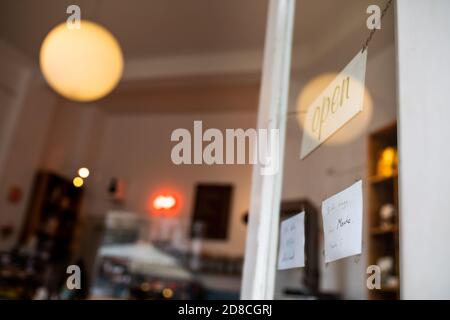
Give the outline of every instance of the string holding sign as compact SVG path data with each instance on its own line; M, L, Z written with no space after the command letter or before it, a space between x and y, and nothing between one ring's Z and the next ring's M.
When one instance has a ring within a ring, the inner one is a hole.
M291 111L282 116L301 114L303 118L300 120L304 128L304 133L302 136L302 141L300 159L303 159L328 139L336 132L350 121L357 115L362 113L365 93L365 78L367 58L368 46L375 32L377 27L380 27L381 22L391 4L392 0L387 2L380 16L380 22L374 26L364 44L362 48L351 61L331 82L315 99L305 110Z
M371 41L373 36L377 29L378 28L374 28L370 31L369 35L366 40L363 46L362 51L363 53L367 48L368 46L370 41ZM392 0L389 0L386 4L383 10L382 11L381 15L380 20L382 20L386 13L392 2Z

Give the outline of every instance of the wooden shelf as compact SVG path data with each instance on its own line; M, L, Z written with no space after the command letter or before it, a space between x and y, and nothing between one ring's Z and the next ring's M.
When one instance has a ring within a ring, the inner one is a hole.
M381 285L381 289L368 290L368 295L369 299L399 299L400 295L400 291L399 284L400 280L399 257L398 192L398 174L395 170L391 176L382 176L377 174L378 160L382 152L388 147L397 147L397 131L396 124L393 123L369 135L368 142L368 186L367 190L368 196L368 206L367 204L369 229L368 242L368 255L367 265L377 264L380 258L391 257L393 261L393 267L391 274L397 276L399 280L396 286ZM381 226L380 209L384 204L392 204L396 209L396 214L391 225L385 226Z
M399 287L397 286L387 286L381 285L381 288L379 289L375 289L371 290L372 292L373 293L384 294L388 293L397 294L399 290Z
M399 287L397 286L383 286L382 284L380 291L383 292L389 292L396 293L399 289Z
M389 176L383 176L375 175L370 177L369 179L370 183L375 184L392 181L394 179L398 178L398 176L397 172L394 172L393 175Z
M370 230L371 235L375 235L375 236L387 234L398 232L398 225L394 224L396 225L392 225L384 227L372 227Z
M80 226L79 221L83 193L83 189L74 187L71 180L49 171L39 170L36 174L32 193L28 203L28 207L20 239L20 245L28 243L32 237L36 237L39 246L45 244L48 251L49 259L59 259L63 261L70 261L72 255L75 251L77 243L76 238ZM57 228L48 229L49 221L56 221Z

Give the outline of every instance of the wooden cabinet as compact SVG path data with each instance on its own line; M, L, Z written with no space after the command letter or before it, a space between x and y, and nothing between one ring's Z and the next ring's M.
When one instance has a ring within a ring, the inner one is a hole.
M38 171L35 177L34 184L30 197L26 218L23 227L20 241L22 245L26 245L32 242L37 252L46 254L50 260L62 260L69 259L74 250L76 240L83 189L74 187L71 181L54 173L43 171Z

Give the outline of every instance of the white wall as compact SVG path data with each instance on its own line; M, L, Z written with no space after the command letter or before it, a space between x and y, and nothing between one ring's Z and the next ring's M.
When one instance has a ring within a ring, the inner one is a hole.
M28 59L16 49L0 38L0 180L4 171L4 167L12 141L17 122L22 109L32 75L32 71Z
M28 199L31 189L35 171L39 166L48 126L55 101L55 95L43 84L39 75L28 60L23 54L0 40L0 73L2 94L1 95L0 143L0 226L11 225L15 230L12 238L0 242L0 249L8 249L15 243L21 229ZM17 203L8 202L8 195L11 187L18 187L22 192L22 199Z
M78 168L95 162L98 156L99 146L98 144L103 137L104 125L106 117L99 107L94 104L81 104L73 102L60 98L54 110L47 134L45 147L43 151L41 163L43 167L49 170L55 171L64 176L71 178L76 175Z
M450 202L449 198L450 182L450 151L449 147L450 129L448 121L450 114L449 101L450 41L450 21L448 17L450 10L450 2L446 0L423 1L397 0L398 91L400 152L399 156L400 172L400 206L401 210L400 229L401 294L403 299L450 299L450 258L448 246L450 242Z

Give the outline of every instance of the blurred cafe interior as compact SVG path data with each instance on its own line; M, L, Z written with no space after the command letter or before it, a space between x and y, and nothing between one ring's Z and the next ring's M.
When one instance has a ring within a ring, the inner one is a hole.
M266 33L271 1L149 0L12 1L0 1L0 299L239 299L243 288L244 258L252 254L246 251L253 187L252 164L206 164L178 165L170 158L175 144L171 136L178 127L194 132L194 121L202 121L203 129L256 128L258 121L258 106L265 97L261 85L265 44L270 37ZM387 1L327 0L313 1L297 0L295 6L287 102L286 131L282 169L280 220L305 209L309 215L305 225L307 268L275 271L273 294L274 299L400 299L403 293L402 252L402 230L414 231L401 225L405 207L399 206L399 177L396 44L394 4L386 11L381 29L371 37L366 70L364 110L304 160L299 159L303 118L301 113L361 49L368 35L366 8L373 2L383 8ZM324 264L321 216L321 202L359 179L363 179L364 201L363 254L328 264ZM367 265L378 264L382 270L382 290L371 291L366 287ZM68 266L74 265L81 274L80 290L68 290ZM81 22L75 19L79 8Z

